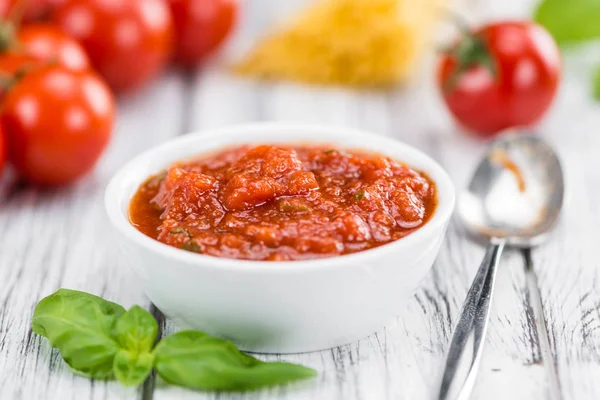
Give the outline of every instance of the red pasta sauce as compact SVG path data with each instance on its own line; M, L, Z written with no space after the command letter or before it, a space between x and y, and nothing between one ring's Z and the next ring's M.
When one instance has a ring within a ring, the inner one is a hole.
M130 222L144 234L170 246L210 256L249 260L288 261L330 257L363 251L401 239L422 227L433 216L437 203L436 185L428 176L392 159L373 153L320 146L262 145L231 148L175 164L170 169L148 179L139 188L130 205Z

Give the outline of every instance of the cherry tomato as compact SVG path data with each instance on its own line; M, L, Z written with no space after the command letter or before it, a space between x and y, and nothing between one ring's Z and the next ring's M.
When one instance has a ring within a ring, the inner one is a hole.
M96 163L108 143L113 126L115 109L114 99L106 84L93 72L78 72L69 70L59 66L52 66L26 73L5 95L1 122L6 133L9 160L20 174L31 182L49 186L64 185L72 182L89 172Z
M104 77L111 87L118 91L122 91L136 88L157 76L163 69L170 58L173 32L172 20L167 4L162 0L65 0L53 6L53 20L66 32L81 43L86 50L94 66Z
M560 79L561 67L560 53L554 40L544 28L530 21L493 23L466 34L441 59L438 72L438 80L442 90L444 100L452 113L460 123L480 136L490 136L504 129L513 127L528 126L536 122L543 116L555 97Z
M0 54L0 73L5 83L0 88L0 100L4 92L4 87L20 73L26 72L36 68L41 68L51 63L55 63L69 69L76 71L84 71L90 69L90 62L83 48L73 39L69 37L58 28L48 25L31 24L26 26L19 31L17 39L12 48Z
M176 34L176 42L175 57L176 61L188 67L196 65L219 46L226 38L234 26L238 16L238 5L237 0L167 0L170 6L173 17Z
M82 46L75 40L70 37L57 27L47 24L31 24L23 27L18 33L17 40L21 47L21 51L33 59L44 62L54 62L68 69L76 71L84 71L90 69L90 62L86 53Z

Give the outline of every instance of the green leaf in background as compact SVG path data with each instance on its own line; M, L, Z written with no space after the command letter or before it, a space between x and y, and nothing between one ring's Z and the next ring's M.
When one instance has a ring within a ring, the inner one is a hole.
M58 349L66 363L72 368L81 374L94 378L102 379L112 377L113 360L119 348L115 338L115 326L118 319L125 313L125 309L119 305L87 293L65 289L60 289L55 293L43 299L35 308L32 325L33 332L46 337L52 346Z
M116 355L114 359L113 368L115 376L119 382L126 386L137 386L143 383L150 374L153 368L154 356L151 352L143 352L139 353L132 351L121 349Z
M546 28L554 37L559 44L583 41L600 38L600 0L543 0L539 5L534 14L535 20Z
M596 69L594 74L593 89L593 94L595 98L599 101L600 101L600 64Z
M155 347L155 369L167 382L195 389L222 391L238 391L286 383L315 376L316 372L309 368L298 365L278 362L274 363L266 363L241 352L231 343L197 331L183 331L174 334L164 339Z
M117 321L116 328L116 337L119 344L122 348L139 353L152 351L158 332L158 325L151 313L137 305L132 307Z

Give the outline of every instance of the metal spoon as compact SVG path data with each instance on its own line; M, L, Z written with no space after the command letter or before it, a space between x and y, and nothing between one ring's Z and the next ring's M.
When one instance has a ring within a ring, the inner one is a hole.
M561 165L552 148L538 137L520 133L505 136L493 143L478 167L467 190L462 194L458 204L458 213L467 230L477 238L485 238L488 242L486 254L470 288L458 323L455 329L448 352L439 396L439 400L454 399L467 399L472 391L480 361L487 328L498 262L505 246L530 248L543 242L558 220L564 197L564 181ZM458 380L457 375L463 375L464 379ZM456 392L456 396L449 397Z

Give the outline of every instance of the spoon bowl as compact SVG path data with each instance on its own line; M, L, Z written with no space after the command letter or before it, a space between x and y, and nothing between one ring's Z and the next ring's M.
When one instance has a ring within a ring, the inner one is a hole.
M500 239L504 240L508 246L526 248L533 247L543 242L558 220L564 199L564 180L560 161L550 146L537 136L522 134L510 134L494 142L478 166L469 186L460 197L458 205L458 212L464 225L470 233L478 237Z

